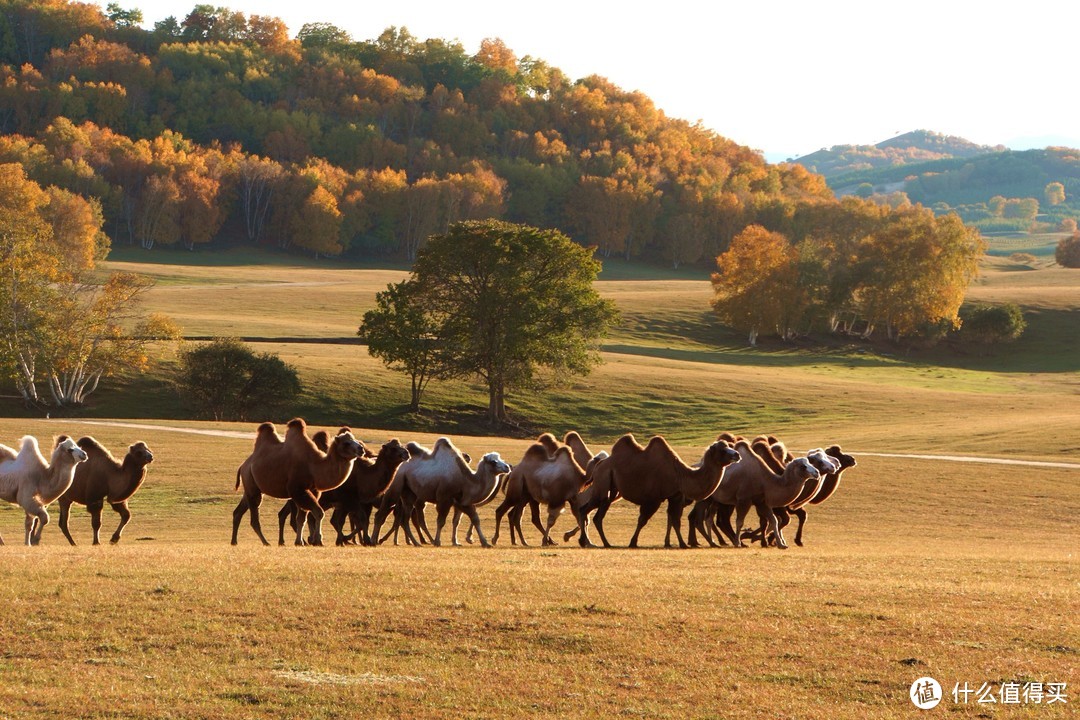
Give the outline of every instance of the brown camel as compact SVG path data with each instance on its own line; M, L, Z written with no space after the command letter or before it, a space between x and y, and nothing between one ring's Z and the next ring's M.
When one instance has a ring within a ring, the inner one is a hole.
M71 486L58 500L60 510L59 527L72 546L77 544L67 528L71 503L84 504L90 514L94 545L100 545L99 535L103 505L107 501L120 516L120 522L110 540L113 545L120 541L121 534L131 517L127 502L145 480L148 466L153 460L153 454L144 442L137 442L131 445L122 461L117 461L106 448L90 436L78 439L77 444L88 455L88 461L77 465Z
M641 530L663 502L668 501L669 524L674 525L681 546L685 546L679 527L684 504L683 498L698 500L709 496L720 484L727 466L739 461L739 455L727 441L717 441L707 449L699 467L691 467L680 458L662 437L654 436L645 447L640 446L631 434L627 434L616 441L606 462L610 463L614 486L624 498L640 506L637 528L630 542L630 547L636 547Z
M502 518L509 511L508 521L510 532L511 544L517 544L515 533L523 546L529 546L521 530L520 520L523 508L533 502L526 483L525 469L519 463L511 469L501 486L506 496L495 511L496 528L491 540L492 545L497 544L500 535ZM551 433L543 433L537 439L537 443L543 447L548 455L554 454L561 445ZM537 504L536 521L539 526L539 512Z
M564 542L569 541L574 535L579 533L579 544L583 547L597 547L591 541L588 535L588 528L590 524L590 516L592 512L592 523L595 527L605 548L613 547L606 537L603 527L604 519L612 504L622 497L614 486L609 454L603 451L592 458L586 468L587 481L585 487L570 501L571 509L579 524L564 533Z
M829 493L834 492L839 473L845 468L844 462L850 463L847 467L852 467L856 460L851 456L844 453L835 445L826 450L818 448L807 452L806 457L821 475L816 481L808 481L799 496L786 506L772 508L781 531L789 524L791 515L796 515L800 520L795 542L802 547L802 528L806 515L805 506L819 496L827 481L831 489ZM791 461L793 457L782 443L770 437L771 443L755 438L752 447L766 463L774 473L782 473L787 462ZM748 537L752 541L759 540L766 531L764 518L758 529ZM768 535L768 542L775 542L775 535Z
M736 525L733 531L724 528L735 547L742 547L741 534L742 525L750 508L755 506L760 516L764 518L769 531L776 535L778 548L787 548L772 508L785 506L799 496L807 482L817 482L821 474L807 458L796 458L784 466L783 473L775 473L764 459L755 452L747 441L739 440L734 447L742 459L732 467L711 497L720 505L734 505L736 510ZM767 545L763 536L762 544Z
M339 546L349 543L359 534L361 544L371 544L367 529L373 505L379 502L393 480L400 465L409 459L409 451L395 438L383 444L375 458L358 458L349 476L341 486L323 493L318 500L324 510L334 509L330 521L337 534L335 543ZM279 513L279 544L284 545L284 525L288 518L295 525L296 511L294 502L290 499ZM344 532L344 524L347 517L352 522L353 530L348 536Z
M826 500L834 494L839 485L843 471L857 465L856 459L851 455L843 452L839 445L833 445L825 449L825 453L834 459L840 466L836 471L825 474L817 493L808 500L809 505L818 505ZM794 540L797 545L802 546L802 534L807 512L806 502L791 511L799 520L796 535Z
M565 505L581 492L587 484L587 474L575 459L571 448L564 445L556 450L554 454L550 454L544 445L537 443L528 448L523 458L511 474L521 469L524 476L529 495L537 506L542 503L548 506L547 521L543 531L543 544L548 545L554 544L550 537L550 531Z
M40 451L37 439L32 436L24 436L21 440L19 452L0 444L0 499L20 505L25 513L25 542L27 546L40 544L42 531L50 520L46 506L62 495L72 484L76 465L88 459L86 454L69 436L61 435L56 439L49 462L45 460ZM0 545L4 544L0 537Z
M311 545L322 545L321 523L324 513L318 502L319 495L342 484L349 475L356 458L364 454L364 446L344 427L331 441L327 452L320 451L306 433L306 423L298 418L288 422L285 439L278 437L273 423L264 423L258 427L253 452L237 469L236 489L243 484L244 495L233 513L232 545L236 545L239 525L245 512L251 510L251 526L265 546L269 544L262 532L258 512L264 494L273 497L293 500L298 508L295 545L305 545L303 530L310 513L312 522Z

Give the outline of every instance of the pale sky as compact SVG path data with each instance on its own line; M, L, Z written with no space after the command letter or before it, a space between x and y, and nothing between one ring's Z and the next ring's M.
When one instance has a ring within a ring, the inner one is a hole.
M277 16L286 22L293 37L306 22L329 22L349 32L356 41L375 38L388 26L406 27L417 38L457 39L471 55L484 37L500 37L519 57L530 55L561 69L572 80L597 73L626 90L642 90L669 116L696 121L741 144L763 151L774 162L838 144L873 144L910 130L925 129L959 136L981 144L1003 144L1015 149L1059 144L1080 147L1080 97L1075 86L1072 32L1080 23L1080 3L1071 0L1013 3L959 0L909 0L891 3L841 0L754 0L699 2L677 0L649 3L574 1L525 2L480 0L343 3L339 0L236 0L209 3L252 14ZM181 21L197 3L177 0L120 0L121 7L142 9L147 27L171 14Z

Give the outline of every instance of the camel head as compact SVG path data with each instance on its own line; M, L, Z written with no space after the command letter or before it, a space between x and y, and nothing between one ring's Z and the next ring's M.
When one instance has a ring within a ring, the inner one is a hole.
M334 454L343 459L348 460L353 460L364 455L366 449L363 444L352 435L351 431L344 429L335 436L331 442L328 454Z
M153 462L153 454L144 442L140 441L129 446L128 455L136 463L140 466L144 466Z
M792 473L790 479L796 482L802 483L808 480L815 480L820 478L821 474L811 461L804 457L794 459L788 464L785 475L789 471Z
M398 464L404 463L410 459L410 451L395 438L382 445L378 454L378 458L385 458L385 461Z
M488 465L490 470L496 475L508 473L513 469L509 464L502 460L498 452L490 452L482 457L478 466L479 471L479 465Z
M840 463L840 470L856 466L857 462L853 456L842 451L839 445L833 445L826 449L825 452Z
M718 440L708 447L701 463L712 462L722 467L738 462L741 457L731 443L725 440Z
M52 454L51 465L55 466L59 462L66 461L73 465L87 460L88 456L86 452L78 446L76 442L68 436L60 435L57 438L55 447Z
M810 451L806 454L806 459L818 470L821 475L838 472L841 468L840 462L836 459L831 457L822 449L818 448Z

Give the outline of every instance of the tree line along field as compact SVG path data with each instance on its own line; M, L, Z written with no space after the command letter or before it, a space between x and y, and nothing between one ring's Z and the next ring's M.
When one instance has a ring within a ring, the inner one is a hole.
M810 514L803 549L663 550L663 517L655 517L642 536L643 549L515 548L360 548L262 548L245 522L238 547L228 546L236 467L250 451L256 423L193 422L160 377L103 390L95 415L162 429L118 427L93 418L0 420L0 441L13 445L21 435L91 434L115 451L144 439L156 454L148 480L131 502L133 517L120 546L89 547L89 517L77 506L72 513L73 549L51 524L40 548L21 548L22 511L0 507L5 619L0 625L0 707L5 718L49 717L71 712L73 695L84 718L334 717L359 707L378 717L611 715L649 717L910 718L909 686L918 676L933 675L945 688L951 717L984 717L985 706L952 703L953 683L1066 682L1076 700L1080 571L1075 552L1078 470L886 457L874 453L948 454L1076 462L1077 280L1059 267L1028 270L989 260L968 299L1022 304L1030 324L1024 339L986 356L948 352L889 356L847 347L774 346L752 351L707 321L708 281L627 277L597 283L623 312L623 324L607 341L604 366L529 399L515 392L510 406L555 433L576 427L596 450L630 429L640 438L663 431L686 458L695 458L719 430L777 432L795 449L839 442L859 459L834 498ZM295 413L324 428L348 421L364 441L378 444L392 436L432 443L438 410L392 430L377 421L403 422L393 408L407 401L407 382L368 358L360 345L283 342L281 338L350 338L373 293L405 271L133 263L110 263L157 277L147 303L174 315L188 334L278 338L261 344L297 365L309 389ZM516 462L529 441L451 433L459 447L475 456L493 449ZM441 382L431 393L431 408L479 403L475 387ZM620 502L609 513L608 534L617 546L627 543L637 510ZM995 707L994 716L1070 717L1074 705ZM278 504L268 499L261 515L269 530ZM480 510L490 535L493 505ZM236 436L178 432L177 427Z

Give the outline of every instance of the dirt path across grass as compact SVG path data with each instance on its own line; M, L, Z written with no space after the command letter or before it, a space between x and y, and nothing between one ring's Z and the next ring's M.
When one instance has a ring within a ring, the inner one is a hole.
M861 456L906 459L932 460L965 463L977 463L1080 470L1080 463L1072 463L968 456L915 454L852 451L847 451L856 456ZM252 432L201 429L117 421L79 420L65 420L63 422L103 426L176 432L227 438L248 439L252 438Z

